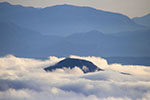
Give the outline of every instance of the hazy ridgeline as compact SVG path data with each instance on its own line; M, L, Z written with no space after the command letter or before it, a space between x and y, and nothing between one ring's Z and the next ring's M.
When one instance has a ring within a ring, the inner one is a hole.
M8 54L12 54L16 56L23 57L44 58L50 56L64 56L66 57L72 54L82 56L89 56L112 57L146 57L143 59L150 57L150 32L148 22L149 22L149 15L139 18L133 18L133 20L126 16L118 13L108 12L88 7L83 7L68 5L60 5L49 7L43 8L39 8L25 7L18 5L12 5L8 3L4 2L5 3L0 3L0 13L1 11L0 18L0 56L4 56ZM141 19L143 21L137 21ZM144 24L145 20L147 23Z

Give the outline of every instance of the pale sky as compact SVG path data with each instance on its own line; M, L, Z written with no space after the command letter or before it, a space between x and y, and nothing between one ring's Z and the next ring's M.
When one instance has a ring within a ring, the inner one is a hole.
M130 17L138 17L143 16L149 13L150 13L150 0L0 0L0 2L2 2L6 1L12 4L20 4L26 6L30 6L39 7L41 8L54 5L63 4L68 4L82 6L86 6L93 7L97 9L108 11L121 13L126 15Z

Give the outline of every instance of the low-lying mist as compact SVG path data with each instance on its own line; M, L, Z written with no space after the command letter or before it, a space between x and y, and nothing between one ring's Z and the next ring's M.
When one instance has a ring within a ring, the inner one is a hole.
M105 59L98 57L83 57L71 55L70 58L75 58L82 59L90 61L94 64L105 70L103 71L96 72L84 74L81 69L77 67L70 69L58 69L52 72L45 72L44 68L55 64L66 58L59 58L54 56L50 56L47 60L41 60L29 58L22 58L16 57L12 55L8 55L0 58L0 100L150 100L150 67L129 65L113 64L109 65Z

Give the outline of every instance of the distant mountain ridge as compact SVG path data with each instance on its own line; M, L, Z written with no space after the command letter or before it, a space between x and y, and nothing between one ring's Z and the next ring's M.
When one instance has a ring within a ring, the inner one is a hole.
M15 23L0 22L0 56L3 56L9 54L13 54L17 56L26 57L47 57L51 55L56 56L68 56L71 54L82 56L93 56L112 57L116 56L121 57L132 57L130 56L137 57L146 57L150 56L150 45L149 47L150 39L150 30L143 30L139 31L129 32L114 33L113 35L109 34L105 34L101 32L97 31L92 31L81 33L76 33L72 35L66 37L52 36L45 36L37 32L23 28L20 27L14 24Z
M106 32L114 32L127 31L145 29L145 27L141 25L136 24L136 23L126 16L118 13L114 13L95 9L95 8L88 7L84 7L69 5L59 5L43 8L24 7L19 5L12 5L8 3L4 2L5 3L0 3L0 10L1 14L0 15L0 20L9 20L22 27L26 28L48 35L55 35L64 36L79 32L87 32L93 30L97 30L105 33Z
M107 12L88 7L81 7L69 5L59 5L45 8L41 8L25 7L18 5L12 5L8 3L0 3L0 56L4 56L8 54L12 54L16 56L25 57L34 57L39 58L37 57L60 56L64 56L66 57L72 54L82 56L91 56L114 57L150 57L150 30L146 28L146 29L137 24L130 19L126 16L116 13ZM103 27L107 28L109 31L113 28L114 31L116 26L117 30L115 31L126 30L121 32L113 32L113 31L106 33L100 31ZM130 31L126 26L131 28L136 27L134 31Z
M55 36L45 36L35 31L24 28L21 27L11 22L7 22L1 21L0 24L0 56L4 56L8 54L12 54L18 56L23 56L27 55L29 58L29 55L34 57L38 56L42 56L42 53L39 52L41 51L47 47L49 47L54 43L59 42L57 41L61 40L61 37Z
M137 17L133 18L134 21L139 24L142 25L149 27L150 30L150 13L146 15L141 17Z

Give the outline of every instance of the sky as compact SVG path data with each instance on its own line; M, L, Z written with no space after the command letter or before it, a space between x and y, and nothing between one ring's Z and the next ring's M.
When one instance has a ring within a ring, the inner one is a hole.
M150 0L0 0L0 2L5 2L5 1L10 3L13 4L20 4L24 6L31 6L41 8L54 5L67 4L82 6L87 6L94 7L94 8L103 10L108 11L121 13L130 17L130 18L134 17L138 17L143 16L149 13L150 13Z

